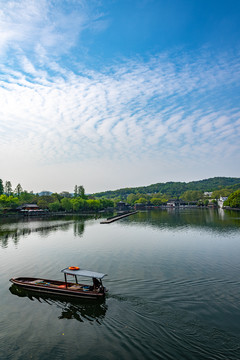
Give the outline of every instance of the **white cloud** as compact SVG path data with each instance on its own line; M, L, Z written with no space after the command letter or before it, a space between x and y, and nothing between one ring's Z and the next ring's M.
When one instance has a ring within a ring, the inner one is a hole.
M34 66L26 57L22 57L21 62L25 71L33 76L31 81L26 78L24 74L18 73L16 78L5 66L5 76L2 80L1 94L2 104L0 111L2 130L2 140L8 134L10 142L15 143L17 136L20 147L23 143L34 149L40 161L58 161L72 158L77 159L90 158L106 154L111 150L111 156L117 157L130 152L144 152L151 148L151 152L158 153L160 143L180 156L182 151L174 146L181 145L182 141L187 141L190 147L194 147L194 142L203 147L221 128L227 142L227 136L234 136L235 118L230 109L210 110L206 103L205 108L198 109L191 101L190 116L188 106L181 104L181 84L183 76L188 81L185 74L164 73L163 78L159 78L159 68L163 65L157 62L155 72L152 68L154 62L134 64L133 68L128 67L109 74L92 73L91 77L76 74L57 67L60 71L58 77L51 78L48 73L45 79L42 72L41 77ZM176 106L166 111L165 102L172 103L172 94ZM197 81L195 88L191 78L192 88L196 91L206 85ZM154 106L148 107L148 103L152 101L152 93L155 99ZM176 80L168 87L168 77ZM224 77L224 83L232 80ZM187 90L184 83L183 88L184 95ZM166 88L166 93L162 89L162 83ZM193 90L189 90L189 97ZM231 146L231 140L227 146ZM209 83L210 89L213 84Z
M94 31L102 31L106 23L102 20L102 15L95 12L91 12L89 7L82 1L76 2L74 8L69 4L70 8L66 12L62 7L63 3L51 0L0 0L1 11L0 12L0 54L4 55L10 50L20 54L23 52L33 53L31 56L35 55L36 60L43 64L47 54L56 57L67 52L71 48L76 45L82 32L87 29L91 29Z
M126 187L131 184L131 178L140 176L144 170L145 181L154 181L163 170L174 176L174 171L190 173L190 167L195 163L195 171L202 171L203 165L211 160L212 168L216 169L216 164L220 164L222 159L226 159L226 168L232 164L232 158L239 160L240 113L237 98L239 92L240 68L238 57L230 55L212 59L208 54L191 54L191 58L185 54L165 54L151 57L148 61L129 59L101 71L95 71L85 68L78 72L76 62L71 72L55 56L65 52L75 45L85 28L102 28L101 15L91 14L80 3L81 11L63 13L59 9L53 13L52 2L28 0L6 2L0 0L1 7L0 18L0 30L3 34L0 40L0 51L5 60L0 67L0 158L2 169L11 175L15 172L9 169L9 164L21 172L20 162L24 170L34 169L31 179L47 178L51 173L55 183L62 171L68 185L71 179L71 173L78 174L78 166L91 174L95 171L112 171L110 178L117 184L117 177L124 173ZM104 183L105 175L101 174L99 178L99 186ZM29 55L29 49L34 49L34 54ZM57 175L53 175L51 168L55 169ZM7 57L10 52L15 56ZM142 177L140 184L145 183ZM44 168L48 169L44 176ZM69 175L64 169L69 169Z

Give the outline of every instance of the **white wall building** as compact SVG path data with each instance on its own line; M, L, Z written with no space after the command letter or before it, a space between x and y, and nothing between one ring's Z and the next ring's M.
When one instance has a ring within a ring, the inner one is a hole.
M218 206L221 208L223 208L223 205L224 201L225 201L229 198L227 197L220 197L218 201Z
M204 192L204 196L207 197L211 197L212 196L212 192Z

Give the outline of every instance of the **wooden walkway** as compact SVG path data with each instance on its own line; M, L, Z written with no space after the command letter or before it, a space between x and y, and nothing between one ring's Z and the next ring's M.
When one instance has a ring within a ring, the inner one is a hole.
M132 211L134 212L131 212L120 215L115 216L107 219L107 220L100 222L100 224L108 224L123 218L137 213L137 211Z

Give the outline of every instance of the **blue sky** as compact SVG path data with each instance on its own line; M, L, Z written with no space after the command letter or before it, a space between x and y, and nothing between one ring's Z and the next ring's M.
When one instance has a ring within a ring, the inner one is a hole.
M189 0L137 0L106 0L102 1L60 0L0 0L0 148L1 178L12 182L14 188L19 182L25 190L37 192L44 190L72 192L75 184L83 185L88 193L125 187L147 185L158 182L175 181L189 181L218 176L240 177L240 94L239 90L240 76L240 2L236 0L221 1Z

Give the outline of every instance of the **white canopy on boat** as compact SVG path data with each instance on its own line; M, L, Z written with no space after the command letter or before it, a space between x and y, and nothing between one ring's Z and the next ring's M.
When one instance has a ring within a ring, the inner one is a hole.
M73 275L87 277L102 279L103 277L107 275L107 274L96 272L81 269L75 270L71 270L68 268L66 268L60 271L63 272L63 273Z

